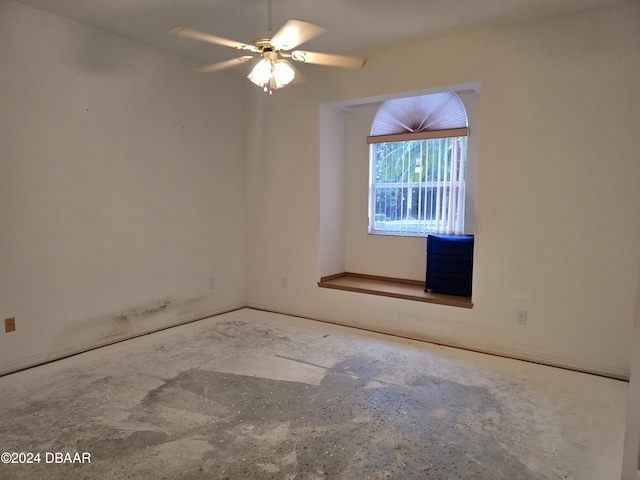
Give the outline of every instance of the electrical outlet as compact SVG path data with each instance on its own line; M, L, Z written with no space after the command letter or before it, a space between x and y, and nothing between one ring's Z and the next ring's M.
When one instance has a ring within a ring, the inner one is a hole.
M281 283L281 287L283 288L287 288L288 282L288 281L287 277L282 277Z
M214 290L215 288L215 280L214 278L210 278L209 283L209 288L210 290Z
M525 310L518 310L517 313L516 319L516 323L522 325L526 325L527 323L527 311Z
M8 334L8 332L12 332L16 330L15 319L14 317L5 319L5 330Z

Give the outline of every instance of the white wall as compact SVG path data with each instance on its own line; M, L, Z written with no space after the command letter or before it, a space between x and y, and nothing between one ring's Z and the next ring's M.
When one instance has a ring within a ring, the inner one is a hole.
M265 98L247 89L247 114L277 127L269 129L269 135L248 139L252 150L263 152L259 164L248 160L247 225L251 225L247 248L248 305L383 331L623 377L629 374L632 328L638 279L635 270L640 254L640 197L638 190L640 175L635 128L640 122L640 93L636 85L640 70L636 52L640 51L639 4L626 5L477 31L373 53L365 69L354 73L306 66L307 83ZM320 105L473 82L481 82L479 155L473 309L469 310L318 288L320 247ZM528 310L529 325L521 326L515 322L517 308Z
M627 424L625 438L622 474L622 480L636 480L640 479L640 263L638 266L638 292L636 305L635 326L633 338L633 350L629 394L627 406Z
M244 305L244 174L241 120L242 90L235 78L226 75L206 76L194 72L195 65L147 47L13 2L0 3L0 210L0 317L16 317L17 332L0 335L0 373L9 371L139 333Z
M320 197L320 222L319 261L320 277L324 277L345 271L346 260L345 243L346 214L345 209L346 180L345 167L347 156L347 135L350 130L347 126L345 111L336 106L322 105L320 109L320 138L331 138L332 142L321 142L320 147L320 179L319 186L321 190Z

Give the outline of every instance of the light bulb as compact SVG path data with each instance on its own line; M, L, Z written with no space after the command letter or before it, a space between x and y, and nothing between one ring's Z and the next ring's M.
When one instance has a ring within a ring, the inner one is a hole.
M271 75L272 66L270 61L266 59L261 59L255 66L247 77L250 81L259 86L264 86L269 83Z
M292 81L295 75L295 73L293 69L286 61L280 60L273 66L272 74L275 82L275 89L280 88L286 85Z

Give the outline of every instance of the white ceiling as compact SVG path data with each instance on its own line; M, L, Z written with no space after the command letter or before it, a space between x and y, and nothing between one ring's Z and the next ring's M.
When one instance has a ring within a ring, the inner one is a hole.
M325 28L326 32L304 44L305 50L366 56L370 52L382 48L409 43L422 39L475 28L573 12L591 8L625 2L630 0L272 0L272 33L268 34L268 0L17 0L21 3L83 23L179 55L192 58L205 65L239 56L232 48L198 42L167 34L171 29L179 26L195 29L241 42L272 36L287 19L294 18L315 23Z

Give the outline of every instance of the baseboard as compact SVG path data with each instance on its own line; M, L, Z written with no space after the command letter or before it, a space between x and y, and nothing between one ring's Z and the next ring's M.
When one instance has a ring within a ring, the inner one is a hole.
M539 352L479 342L468 339L459 339L442 338L427 336L413 336L401 335L388 330L369 328L344 322L310 316L307 312L285 309L273 305L254 302L250 302L246 304L237 304L213 310L204 314L198 314L188 315L176 320L161 322L139 331L112 334L78 346L23 358L4 365L0 368L0 376L5 375L37 366L130 339L201 320L244 308L249 308L303 318L383 334L488 354L591 374L621 380L628 380L630 376L630 370L606 365L595 364L574 359L547 354L543 352Z
M241 309L247 307L244 303L227 306L204 313L186 315L176 320L176 319L161 321L146 328L136 331L119 332L98 338L94 341L75 346L71 348L57 350L41 354L32 355L4 365L0 369L0 376L2 376L24 370L83 353L99 348L175 327L202 320Z
M590 374L606 377L618 380L628 381L630 377L630 370L608 365L596 364L571 358L558 356L542 352L503 346L490 345L475 341L466 341L464 339L455 341L449 340L446 344L448 346L519 360ZM445 344L434 340L433 343L438 343Z
M249 301L245 307L253 309L294 316L326 323L334 324L387 335L430 343L518 360L590 374L601 376L618 380L629 381L631 370L607 365L597 364L571 358L558 356L541 352L509 347L501 345L488 344L470 339L458 338L454 340L450 338L441 338L436 336L420 335L413 336L400 334L389 330L370 328L365 326L311 316L307 312L297 311L293 309L285 309L272 305Z

